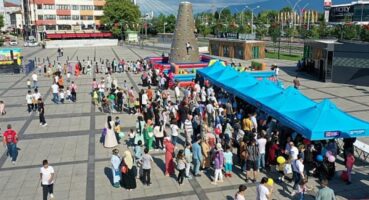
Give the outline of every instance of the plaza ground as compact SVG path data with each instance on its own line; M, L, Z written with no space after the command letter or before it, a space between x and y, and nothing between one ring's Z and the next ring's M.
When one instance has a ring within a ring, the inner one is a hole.
M111 149L105 149L99 141L101 132L106 120L107 115L97 110L91 103L90 93L92 76L84 75L76 80L78 86L77 103L69 103L56 105L51 102L51 78L39 77L40 92L45 98L45 114L48 126L44 128L40 127L37 114L29 115L26 111L25 96L27 91L26 86L26 80L31 76L0 74L0 99L6 102L7 114L0 117L0 129L5 130L7 124L11 123L20 136L20 140L18 145L20 149L17 163L14 167L6 156L4 147L0 144L0 199L15 200L37 200L42 199L42 191L39 180L39 170L42 160L47 159L56 171L55 194L57 200L67 199L74 200L91 200L128 199L134 200L165 199L191 199L211 200L232 199L239 185L245 183L238 167L234 167L234 173L232 178L225 178L224 184L210 185L212 174L205 174L201 177L184 182L183 186L179 186L174 178L164 176L164 154L160 152L153 152L154 162L152 173L152 183L151 187L143 186L141 182L137 181L137 189L129 192L121 188L117 189L112 187L110 163ZM317 101L329 98L345 111L364 120L369 121L369 87L363 87L331 83L323 83L306 74L299 74L302 86L301 91L309 97ZM142 57L160 55L164 51L153 48L140 49L135 47L126 46L121 47L77 48L64 49L64 56L57 61L63 63L69 56L69 60L104 59L123 58L127 61L136 60ZM369 172L368 163L362 163L354 168L353 184L347 185L340 180L338 174L344 169L341 158L337 162L337 175L329 184L334 189L339 199L358 199L369 198ZM286 86L291 85L296 73L295 62L264 59L268 64L277 63L281 68L280 78ZM48 58L52 61L56 60L56 49L24 48L24 55L26 61L40 58L40 62ZM141 89L140 75L122 73L115 75L120 85L125 80L137 90ZM273 199L292 199L289 193L291 186L275 184ZM124 114L113 114L121 118L124 130L127 130L135 125L135 116ZM246 192L246 199L256 199L256 185L246 183L248 188ZM315 178L311 178L308 183L315 188L314 194L317 190L317 183ZM127 148L123 141L119 147L121 153ZM233 60L237 63L250 64L250 61ZM369 139L359 139L368 144ZM275 178L277 173L271 173L271 177ZM97 79L102 77L101 73L96 75ZM306 199L314 199L307 195Z

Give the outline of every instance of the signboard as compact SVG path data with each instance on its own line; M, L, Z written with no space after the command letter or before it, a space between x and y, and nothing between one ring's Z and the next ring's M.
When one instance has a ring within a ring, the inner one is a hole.
M11 51L13 51L13 59L17 59L17 62L20 66L21 62L21 49L19 48L3 48L5 49L0 49L0 65L4 65L13 64L13 61L11 57Z
M365 134L366 131L364 130L353 130L348 133L352 136L359 136Z
M324 132L324 134L325 138L331 138L340 137L341 133L340 131L328 131Z
M353 8L355 7L351 6L339 6L335 7L331 7L329 11L329 22L343 22L347 20L352 21L352 17L354 13Z

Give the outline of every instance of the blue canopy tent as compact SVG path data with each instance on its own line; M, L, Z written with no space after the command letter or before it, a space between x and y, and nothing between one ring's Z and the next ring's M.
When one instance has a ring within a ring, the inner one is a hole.
M321 140L339 138L369 137L369 123L352 116L344 112L339 109L330 100L326 99L320 103L308 108L292 112L283 113L290 121L294 121L298 126L291 127L301 134L305 137L311 140Z
M220 62L218 62L214 63L212 66L208 67L205 67L201 69L197 70L198 73L206 78L213 80L212 77L212 75L218 73L222 72L225 68Z
M266 97L275 95L283 91L282 90L282 89L278 87L272 82L266 79L262 79L264 80L259 81L255 84L248 87L243 87L233 88L237 91L236 95L257 107L261 106L259 102L258 101L259 98L264 98Z
M236 78L237 77L239 73L231 67L225 67L225 70L220 74L216 77L214 77L218 83L220 85L224 87L224 83L228 82L232 82L234 78Z
M247 87L256 84L258 81L253 77L246 73L238 73L238 76L234 78L231 80L227 81L222 84L224 84L223 86L230 91L233 91L234 93L234 88L243 87Z

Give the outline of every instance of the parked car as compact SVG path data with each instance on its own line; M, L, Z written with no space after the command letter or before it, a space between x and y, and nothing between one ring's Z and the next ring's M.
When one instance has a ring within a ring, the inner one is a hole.
M12 39L12 40L9 41L9 45L12 46L17 46L18 44L17 40Z
M25 47L34 47L39 46L39 43L36 41L26 41L24 44Z

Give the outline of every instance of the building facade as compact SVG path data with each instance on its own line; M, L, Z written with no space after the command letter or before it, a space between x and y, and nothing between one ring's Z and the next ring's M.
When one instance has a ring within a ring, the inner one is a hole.
M103 15L103 7L105 4L105 0L23 0L23 8L25 27L26 25L25 32L26 37L33 36L39 40L41 40L45 37L45 33L71 32L86 31L95 31L101 24L101 19Z
M326 15L328 18L329 23L339 23L352 22L358 24L369 24L369 0L360 0L358 1L353 1L352 3L344 4L333 5L328 3L325 4L325 9L328 13Z
M9 2L4 2L4 25L3 29L8 31L17 32L23 29L22 15L21 11L21 7L20 5Z
M263 41L250 40L228 39L219 38L209 39L209 51L210 55L212 55L224 57L234 58L246 60L257 59L264 59L265 57L265 42Z

